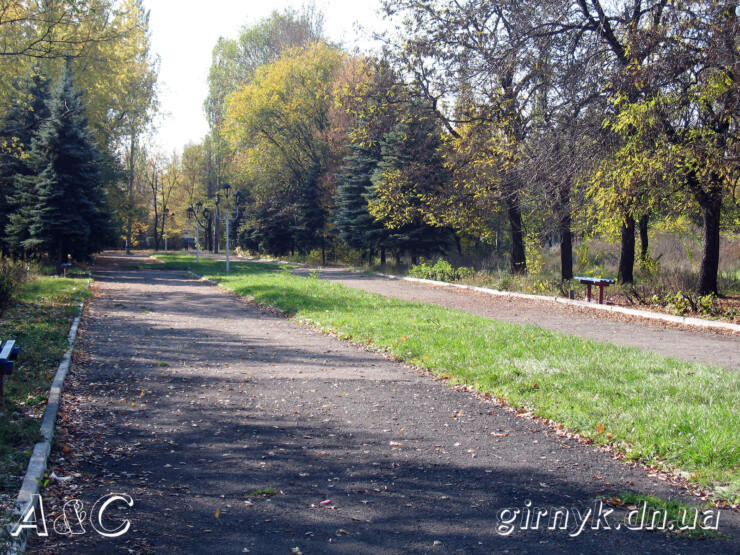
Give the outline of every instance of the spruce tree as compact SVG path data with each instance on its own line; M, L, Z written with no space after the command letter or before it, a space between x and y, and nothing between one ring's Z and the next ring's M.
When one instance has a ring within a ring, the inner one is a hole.
M319 165L314 163L298 185L296 208L296 219L293 228L294 242L300 251L308 252L312 249L321 247L324 228L326 221L326 215L321 203L318 182L321 169Z
M49 117L41 126L37 135L33 140L29 160L33 175L19 176L16 180L17 187L33 191L35 198L28 209L28 228L31 235L21 243L28 249L45 253L60 264L68 253L75 258L85 258L100 248L109 234L108 219L104 211L104 198L100 183L100 156L92 138L86 119L80 94L73 85L68 64L48 101Z
M14 102L0 121L0 237L2 237L3 250L18 255L23 253L22 242L29 238L28 221L29 216L28 211L34 199L33 190L16 187L17 176L27 176L33 173L26 156L31 148L32 140L41 125L49 116L47 104L49 97L48 79L36 71L33 76L22 80L15 84Z
M372 177L380 158L379 153L352 142L350 146L351 153L345 157L335 197L336 211L333 222L338 235L349 247L359 250L367 250L384 249L390 232L368 212L368 196L372 194Z

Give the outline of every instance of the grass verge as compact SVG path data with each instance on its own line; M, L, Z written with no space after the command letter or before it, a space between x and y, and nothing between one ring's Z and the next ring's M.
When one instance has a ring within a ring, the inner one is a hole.
M86 279L40 277L22 285L14 301L6 310L0 320L0 339L15 339L21 351L12 374L4 376L5 391L4 404L0 404L0 507L14 499L27 465L34 443L40 439L40 425L50 385L59 363L68 347L67 338L71 321L79 312L79 303L90 295Z
M634 493L624 493L616 499L618 506L626 507L629 511L624 523L627 526L664 532L695 539L705 539L722 537L717 530L719 522L718 510L709 508L705 510L695 507L689 506L674 500L667 500L656 496Z
M188 255L161 255L165 263L155 269L189 269L259 303L277 307L299 320L340 336L390 353L397 359L422 367L456 382L471 385L564 426L602 444L610 444L631 458L686 472L692 481L713 487L718 497L735 503L740 499L740 448L736 439L740 436L740 388L737 374L720 368L668 359L649 352L567 336L532 326L499 322L434 305L397 300L316 279L298 277L275 265L239 262L232 264L232 272L225 275L223 262L208 260L197 264Z

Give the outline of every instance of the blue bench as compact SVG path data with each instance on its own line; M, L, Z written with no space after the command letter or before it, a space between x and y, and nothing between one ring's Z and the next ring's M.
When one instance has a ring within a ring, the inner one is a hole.
M599 304L603 304L603 288L615 283L614 279L577 276L573 277L582 284L587 285L587 301L591 303L592 297L592 286L595 285L599 287Z
M15 361L20 351L18 347L15 346L15 340L9 340L5 341L0 341L0 403L3 399L3 384L4 376L12 373Z

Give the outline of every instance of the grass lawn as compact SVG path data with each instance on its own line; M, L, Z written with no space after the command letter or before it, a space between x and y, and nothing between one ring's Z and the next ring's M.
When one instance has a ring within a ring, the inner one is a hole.
M263 304L278 307L296 319L350 340L392 353L394 357L505 399L511 404L550 419L601 444L611 444L630 457L688 472L694 482L713 486L718 496L731 501L740 499L740 442L740 392L737 373L715 367L673 360L632 348L607 345L530 326L499 322L434 305L397 300L316 279L297 277L276 265L240 262L232 263L232 273L224 274L225 263L206 259L198 265L190 255L157 255L168 263L149 267L159 269L189 269L241 295Z
M0 339L15 339L21 351L12 374L4 377L5 397L4 406L0 405L0 495L14 498L20 485L34 443L40 439L40 425L50 385L59 363L68 347L67 338L71 321L79 312L79 303L90 295L86 279L40 277L23 285L15 302L10 305L0 318Z

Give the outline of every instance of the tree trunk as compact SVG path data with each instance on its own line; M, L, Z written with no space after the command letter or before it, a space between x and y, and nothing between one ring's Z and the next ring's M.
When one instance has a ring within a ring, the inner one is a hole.
M626 221L622 227L621 232L621 248L618 272L618 279L619 283L633 283L634 279L633 274L635 254L635 220L631 217L627 217Z
M383 268L386 264L386 251L385 247L380 247L380 263Z
M136 135L132 132L131 136L129 157L128 188L127 224L126 227L126 241L125 250L126 254L130 254L132 230L133 191L134 177L134 166L135 144Z
M558 202L559 220L560 250L561 266L561 280L565 281L573 278L572 233L571 228L572 219L570 199L570 183L566 182L560 185Z
M395 257L396 265L399 266L401 265L401 252L402 251L399 250L395 251Z
M649 253L649 240L648 233L649 215L643 215L639 221L639 232L641 247L641 252L640 256L643 260L647 258Z
M704 238L703 255L701 263L698 287L697 291L701 295L707 295L713 293L718 294L718 273L720 246L720 231L721 195L718 191L711 195L706 195L701 204L704 228Z
M219 247L218 226L218 210L215 210L215 216L213 222L213 240L212 244L213 250L212 249L213 254L218 254Z
M507 214L509 219L512 243L511 246L511 272L514 274L527 274L525 249L523 237L521 211L517 194L512 193L507 197L506 202Z

